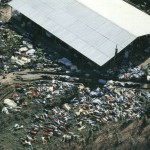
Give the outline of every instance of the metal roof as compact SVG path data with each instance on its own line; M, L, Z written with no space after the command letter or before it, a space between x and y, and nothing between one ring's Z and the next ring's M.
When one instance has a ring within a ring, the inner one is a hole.
M32 0L34 1L28 0L12 0L9 4L14 8L38 24L45 29L50 32L63 41L75 49L82 54L101 66L114 57L116 44L119 52L137 38L137 35L131 32L119 25L108 18L105 18L104 15L97 12L88 6L89 4L82 3L85 0L78 0L82 2L81 3L76 0ZM94 0L88 0L91 1L96 1ZM104 0L107 1L112 1L110 0Z
M137 36L141 36L150 33L150 27L149 29L150 23L150 16L122 0L76 0L78 1L87 7L99 14L111 21L117 25L121 27L131 33Z

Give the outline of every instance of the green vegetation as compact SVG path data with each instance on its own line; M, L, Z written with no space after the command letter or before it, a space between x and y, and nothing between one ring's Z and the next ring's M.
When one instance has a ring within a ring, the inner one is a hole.
M13 31L9 29L6 29L2 27L0 27L0 54L6 55L8 56L12 56L15 51L19 49L21 42L22 37L19 35L18 35Z

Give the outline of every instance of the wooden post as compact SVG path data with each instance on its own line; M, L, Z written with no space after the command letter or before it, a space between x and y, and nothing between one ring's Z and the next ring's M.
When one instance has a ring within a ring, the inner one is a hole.
M113 62L113 67L114 67L116 62L116 58L118 51L117 45L116 44L115 53L115 54Z

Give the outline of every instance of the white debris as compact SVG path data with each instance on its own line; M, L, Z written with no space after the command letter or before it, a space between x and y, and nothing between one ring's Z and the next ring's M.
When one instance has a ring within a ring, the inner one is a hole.
M35 49L31 49L27 51L26 54L30 56L34 55L35 51Z
M66 58L62 58L58 60L58 62L63 64L68 67L71 67L73 65L70 60L69 60Z
M21 52L25 52L28 51L28 48L26 47L22 47L18 50Z
M2 113L9 114L8 108L7 107L3 107L2 109Z
M13 100L9 99L5 99L4 101L4 105L5 104L10 107L15 108L17 107L17 105Z
M68 111L72 108L70 107L66 102L63 106L64 109Z

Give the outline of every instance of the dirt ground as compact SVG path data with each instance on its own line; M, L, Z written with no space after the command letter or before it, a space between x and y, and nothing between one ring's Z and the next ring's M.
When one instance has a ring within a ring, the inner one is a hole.
M147 59L138 66L144 66L148 64L149 62L150 64L150 58Z
M0 15L1 13L0 20L1 20L5 22L7 22L11 17L12 8L9 6L5 6L4 8L0 8Z

